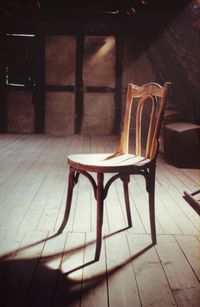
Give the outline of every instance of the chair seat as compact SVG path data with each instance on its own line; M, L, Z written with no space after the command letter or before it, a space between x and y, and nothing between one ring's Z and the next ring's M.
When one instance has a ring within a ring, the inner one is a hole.
M126 171L131 168L137 168L144 167L144 165L150 163L150 160L139 155L128 154L124 154L118 155L120 154L106 153L102 153L100 154L75 154L68 156L68 164L71 166L80 170L94 172L109 172L113 173L117 172Z

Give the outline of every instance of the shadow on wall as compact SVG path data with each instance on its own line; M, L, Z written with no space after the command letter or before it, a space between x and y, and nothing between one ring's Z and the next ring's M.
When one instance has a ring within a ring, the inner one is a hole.
M200 125L200 88L199 84L200 74L200 60L198 47L200 43L200 38L199 31L196 25L196 17L200 12L200 5L197 0L187 1L165 1L165 5L162 0L158 6L158 1L152 1L152 10L149 9L136 19L136 31L133 26L130 31L125 37L124 66L124 86L130 80L134 83L138 84L138 82L142 84L148 82L149 78L161 84L167 80L173 84L169 98L172 109L183 112L187 121Z

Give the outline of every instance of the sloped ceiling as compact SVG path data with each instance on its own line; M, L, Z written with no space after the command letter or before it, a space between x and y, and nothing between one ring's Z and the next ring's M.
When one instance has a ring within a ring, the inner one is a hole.
M63 0L0 0L0 23L1 29L5 29L11 26L15 27L19 25L24 28L32 26L34 28L35 26L40 27L45 24L51 24L52 27L62 23L62 25L71 22L78 24L80 21L89 22L108 22L117 23L121 26L123 26L123 22L127 20L128 22L138 20L141 18L141 22L146 26L153 20L167 21L167 22L185 6L190 0L122 0L101 0L97 1L87 0L82 1L78 0L65 1Z

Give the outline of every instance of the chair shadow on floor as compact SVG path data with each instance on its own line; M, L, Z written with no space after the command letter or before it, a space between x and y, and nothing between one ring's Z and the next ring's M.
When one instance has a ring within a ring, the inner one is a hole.
M42 257L36 257L20 259L15 258L14 255L26 249L30 249L38 244L54 239L57 235L53 235L44 239L18 249L11 252L0 257L0 291L1 301L4 307L9 306L44 306L45 301L45 306L49 305L54 306L69 306L73 303L78 301L81 297L86 296L91 289L100 285L109 277L113 276L115 274L151 248L153 245L152 243L146 246L132 256L127 258L105 273L105 270L92 276L78 280L74 279L69 275L96 262L95 259L79 265L64 273L59 269L52 269L46 266L47 263L62 257L66 258L68 254L77 253L91 245L95 245L96 239L88 243L89 244L80 245L74 248ZM104 240L127 229L125 228L108 235L104 236ZM58 288L64 291L61 296L56 295Z
M12 250L14 251L5 254L0 257L0 262L5 261L10 258L14 256L15 254L34 247L35 246L42 243L46 243L46 242L55 238L60 235L62 235L57 232L56 233L45 238L27 245L19 248L16 250ZM93 240L88 243L83 245L80 245L65 252L64 254L77 252L82 249L96 244L96 240ZM98 261L99 260L94 257L92 260L85 263L71 270L66 273L68 275L75 271L83 268ZM112 236L116 235L127 230L131 228L127 226L119 230L113 232L109 234L103 236L103 239L107 239ZM147 247L141 250L141 254L142 254L147 250L155 245L155 244L151 242ZM54 258L58 257L61 253L57 253L52 256L48 256ZM140 251L137 255L137 258L140 254ZM135 258L131 259L134 260L134 259Z

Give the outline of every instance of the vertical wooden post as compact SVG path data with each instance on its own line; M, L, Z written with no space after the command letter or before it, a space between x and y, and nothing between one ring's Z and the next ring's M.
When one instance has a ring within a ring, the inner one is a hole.
M7 130L7 115L6 96L6 50L5 46L6 42L5 36L2 36L0 39L0 132L6 132Z
M44 133L45 127L45 40L44 36L37 36L36 39L35 58L36 56L36 76L35 85L33 89L33 100L35 108L35 120L34 127L35 133Z
M76 37L76 61L75 88L75 134L80 134L81 132L83 117L83 76L82 78L83 72L83 66L84 46L84 35L79 33Z

